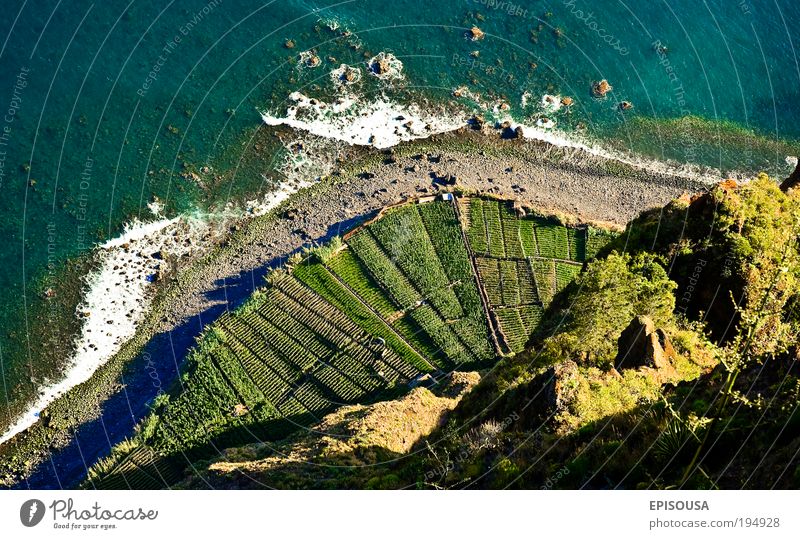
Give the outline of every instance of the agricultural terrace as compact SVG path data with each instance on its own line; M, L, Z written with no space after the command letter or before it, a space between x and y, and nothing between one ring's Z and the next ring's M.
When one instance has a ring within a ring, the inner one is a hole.
M585 262L596 254L613 236L609 233L588 227L568 227L551 218L534 215L506 201L474 197L459 199L458 203L477 272L479 284L485 294L492 327L503 353L512 354L522 350L553 297L571 282L581 270Z
M487 367L500 356L521 352L552 298L580 272L584 262L611 238L609 234L586 227L567 227L553 220L516 211L509 201L473 197L448 200L421 200L384 210L377 218L329 244L308 251L307 257L269 275L267 286L257 291L242 307L213 322L191 354L177 390L157 400L134 440L94 471L93 486L105 488L149 488L167 485L190 463L216 454L223 448L282 438L294 430L311 425L341 405L377 401L405 391L426 372L435 377L446 371Z

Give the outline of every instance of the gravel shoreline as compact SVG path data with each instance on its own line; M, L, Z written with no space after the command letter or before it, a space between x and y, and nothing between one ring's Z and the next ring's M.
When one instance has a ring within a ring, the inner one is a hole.
M708 184L680 176L647 171L591 155L581 150L555 147L544 142L501 139L499 130L485 128L481 131L465 129L430 138L422 143L381 153L381 160L367 172L334 177L314 185L307 197L301 192L291 197L268 223L243 223L244 228L254 224L250 242L235 249L229 249L197 279L185 287L169 313L162 320L160 331L170 331L188 317L195 316L213 304L206 297L223 283L249 278L256 280L271 266L278 265L291 254L312 243L323 243L381 208L407 198L429 195L447 189L443 180L455 178L457 187L465 190L519 198L544 213L567 215L579 221L620 228L644 210L663 205L682 194L702 191ZM485 148L476 152L458 146L465 141L475 147ZM416 151L420 146L430 152Z

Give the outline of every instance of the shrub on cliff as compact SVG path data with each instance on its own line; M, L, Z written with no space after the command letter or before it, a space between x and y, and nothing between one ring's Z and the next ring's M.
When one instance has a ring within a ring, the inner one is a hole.
M657 328L667 324L671 319L675 304L675 286L656 257L645 252L634 256L613 252L606 259L592 261L577 279L572 297L568 299L568 310L558 327L549 327L541 343L544 362L549 363L569 359L600 366L611 366L617 353L617 339L633 318L638 315L647 315L655 321Z

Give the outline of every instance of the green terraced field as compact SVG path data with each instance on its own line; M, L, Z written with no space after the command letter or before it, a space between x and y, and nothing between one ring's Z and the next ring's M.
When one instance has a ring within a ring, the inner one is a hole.
M157 487L174 480L188 462L216 454L217 448L281 438L344 404L368 402L407 390L409 381L422 373L490 365L498 356L522 351L553 297L576 276L587 256L602 248L612 235L586 228L570 228L538 216L517 217L508 202L484 198L407 204L390 210L348 236L340 248L314 251L290 268L271 273L267 287L257 291L242 307L221 317L209 327L189 357L178 389L156 400L153 413L142 423L140 444L94 484L100 488Z
M587 259L587 252L597 252L612 236L607 233L599 233L587 227L567 227L550 218L535 216L517 216L510 201L473 198L460 204L469 211L468 227L466 237L475 256L475 265L493 316L496 334L506 353L516 353L522 350L548 304L578 273Z

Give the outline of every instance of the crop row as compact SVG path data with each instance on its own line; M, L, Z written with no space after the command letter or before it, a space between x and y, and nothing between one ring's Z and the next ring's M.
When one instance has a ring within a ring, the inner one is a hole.
M313 367L316 362L316 358L312 356L308 358L306 365L300 366L286 355L286 350L279 350L275 343L280 332L279 328L273 327L269 321L254 318L249 325L239 320L232 320L227 323L228 337L225 341L235 355L241 359L245 368L268 401L275 402L279 396L290 390L296 385L303 372Z
M324 328L325 319L314 322L314 331L328 331L326 338L335 340L338 344L325 347L311 346L309 327L304 330L298 319L291 323L287 312L280 309L293 310L291 304L285 302L286 295L276 294L274 300L284 300L283 304L271 304L259 312L259 316L249 316L247 321L254 324L266 343L273 346L280 358L270 353L271 348L265 348L263 343L255 343L256 349L240 350L241 354L253 353L265 362L273 373L273 380L267 380L265 384L269 387L272 399L283 414L300 414L304 412L296 403L302 404L306 410L313 412L328 408L339 402L351 402L368 392L376 390L397 378L397 373L383 367L388 376L380 377L365 363L374 359L373 352L343 334L336 334L334 325ZM304 372L322 389L313 402L300 398L298 391ZM298 360L298 346L307 345L305 359L301 364ZM244 326L236 327L237 335L252 336ZM309 313L301 313L308 322L312 321ZM292 394L291 398L280 398L288 393ZM341 372L340 367L346 367L348 372Z
M390 257L424 298L428 299L445 319L457 319L464 315L461 306L449 285L449 279L442 265L415 206L411 205L390 213L368 227Z
M396 303L404 309L412 308L421 298L418 292L385 254L368 230L363 230L349 239L349 244L359 259L367 268L374 279L386 290Z
M135 449L108 475L99 480L92 481L94 489L115 490L153 490L163 488L172 484L181 479L181 467L177 466L169 459L161 457L147 445L141 445Z
M601 251L614 237L611 233L596 229L590 226L587 231L587 235L585 251L585 260L589 260L596 257L599 251Z
M483 310L480 296L467 249L464 243L459 222L456 216L454 207L451 203L443 202L434 202L419 206L419 212L422 217L432 243L439 257L451 283L455 283L453 289L459 301L466 316L483 318Z
M271 358L275 355L281 358L288 368L301 372L308 371L317 361L319 355L326 355L327 347L317 350L306 346L312 343L306 342L303 335L295 336L280 325L278 321L273 321L270 310L261 316L251 316L240 321L240 325L236 329L236 337L253 350L257 357L266 356ZM262 347L267 347L263 353L259 353Z
M429 336L431 348L441 351L441 355L437 354L440 363L442 359L450 362L461 363L466 361L465 357L469 355L457 337L447 325L437 311L427 304L417 307L417 302L422 299L412 285L390 260L386 258L375 240L370 236L365 236L369 231L363 231L350 239L350 245L368 269L375 280L379 282L394 298L400 304L406 303L405 308L412 309L410 317L413 322ZM410 298L418 298L411 304Z
M488 299L491 306L502 305L503 301L502 291L499 268L498 269L499 262L497 259L489 258L475 257L476 265Z
M472 273L467 250L463 241L461 229L452 203L439 201L419 205L414 207L418 211L434 249L445 271L450 282L472 280Z
M364 396L368 391L364 388L359 386L351 379L332 367L325 365L313 371L312 375L313 379L317 381L330 400L337 404L352 403Z
M501 219L501 223L503 234L505 256L509 258L523 258L525 255L520 236L520 224L521 222L511 208L508 203L499 202L498 206Z
M500 274L502 305L510 306L514 306L520 303L520 299L519 286L517 278L517 268L516 261L512 260L500 260L498 265Z
M382 318L389 318L397 312L398 306L383 291L370 276L366 268L350 249L346 249L338 253L327 262L328 267L334 274L377 312ZM296 275L302 267L295 270Z
M539 251L539 256L546 258L560 259L569 260L569 250L566 229L565 227L551 223L539 222L535 228L535 232L536 240Z
M483 214L483 200L477 197L469 199L469 206L468 210L469 216L469 227L467 231L467 236L473 252L480 254L484 254L488 253L488 247L486 226Z
M489 329L484 315L479 318L471 317L466 317L452 322L451 327L465 345L478 361L487 361L495 358L495 353L490 341Z
M533 274L528 260L500 260L478 257L475 262L491 306L515 306L521 304L535 303L540 300ZM542 267L547 261L540 260L539 263Z
M311 381L306 381L298 386L292 393L292 399L286 401L283 407L285 411L288 411L290 405L293 413L291 417L295 417L302 414L301 410L305 410L315 416L315 418L320 419L324 413L335 407L337 403L332 401L317 384ZM291 403L293 399L302 406Z
M411 318L417 322L428 334L431 338L432 342L440 349L451 362L458 364L471 362L475 359L461 341L449 325L437 314L435 310L428 305L423 305L411 312Z
M539 301L539 298L535 282L529 260L516 260L516 273L519 285L520 303L525 304Z
M533 304L529 305L524 305L519 307L518 310L519 316L529 335L535 330L542 318L544 313L542 306Z
M569 244L569 250L571 259L575 261L582 262L586 261L586 248L587 228L567 228L567 232Z
M533 269L536 285L540 299L545 306L549 304L556 292L555 273L555 264L553 260L541 259L532 259L531 264Z
M424 328L408 313L394 320L391 324L393 329L408 342L435 366L443 367L448 364L448 359L442 350L438 348Z
M385 354L385 359L392 367L405 377L412 378L421 371L431 370L429 363L407 342L391 329L387 323L364 305L355 295L326 268L320 263L307 263L295 267L294 276L339 308L363 330L372 336L382 338L393 354ZM347 252L351 263L356 261L346 250L334 257L334 260ZM382 291L373 283L369 290L380 292L383 299ZM372 281L370 277L362 272L360 278ZM399 360L394 362L395 353Z
M488 243L488 251L491 256L498 257L505 257L505 248L503 236L503 231L500 216L499 207L496 201L488 200L483 202L483 213L486 226Z
M504 340L511 351L515 353L522 351L529 338L529 334L520 317L516 308L499 308L494 311L500 326Z
M533 257L538 256L538 250L536 244L534 229L535 223L533 219L527 218L518 220L518 234L521 244L524 257Z
M182 392L171 400L164 410L152 443L162 450L169 452L186 449L204 444L214 435L222 432L231 422L233 412L239 401L207 354L202 352L197 352L192 355L192 374L183 380Z
M304 286L297 280L293 277L286 276L276 281L275 286L285 294L291 297L300 309L305 313L309 312L314 316L324 321L335 324L336 327L341 329L347 334L358 331L358 328L352 320L341 311L325 300L320 296ZM308 316L307 313L302 316Z
M566 287L581 271L581 266L575 264L571 264L560 262L556 262L556 281L557 291L559 291Z

